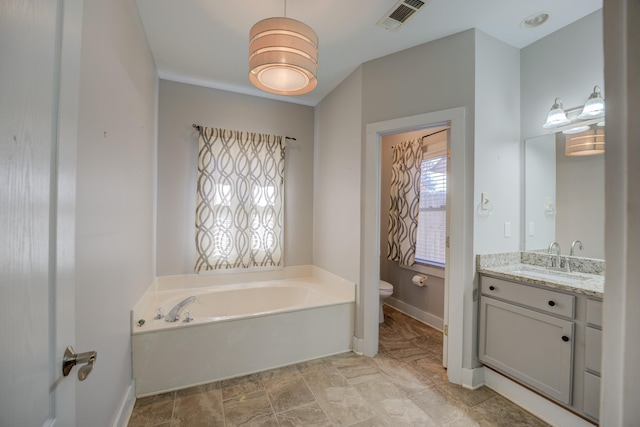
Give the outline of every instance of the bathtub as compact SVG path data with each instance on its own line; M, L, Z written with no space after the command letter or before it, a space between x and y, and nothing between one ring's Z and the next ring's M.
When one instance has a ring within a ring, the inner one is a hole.
M355 306L355 285L313 266L286 269L278 272L209 276L188 275L157 279L132 311L132 354L136 396L140 397L248 374L350 350L353 335ZM180 319L176 323L154 318L159 306L166 315L176 303L195 295L195 301L184 308ZM193 321L183 322L185 310L190 310Z

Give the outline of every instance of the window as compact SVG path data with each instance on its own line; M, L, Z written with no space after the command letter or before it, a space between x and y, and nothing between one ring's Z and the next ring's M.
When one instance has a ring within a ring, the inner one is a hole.
M447 149L446 140L440 143L427 145L427 150L421 163L421 180L419 213L415 260L419 263L445 266L446 242L446 207L447 185Z
M199 141L197 201L196 210L196 259L194 271L199 272L213 270L282 268L283 232L284 168L284 150L282 146L282 137L277 136L204 127L201 131Z

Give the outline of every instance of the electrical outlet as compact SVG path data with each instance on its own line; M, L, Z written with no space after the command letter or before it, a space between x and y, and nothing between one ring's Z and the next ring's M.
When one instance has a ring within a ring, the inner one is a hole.
M509 222L505 222L504 225L504 237L506 238L511 236L511 223Z

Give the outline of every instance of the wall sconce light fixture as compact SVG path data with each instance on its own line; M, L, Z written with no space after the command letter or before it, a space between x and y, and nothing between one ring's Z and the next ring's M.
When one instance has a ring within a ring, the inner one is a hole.
M570 121L567 117L563 107L562 101L560 98L556 98L547 116L547 119L543 127L547 129L551 128L555 128L561 126L566 125L570 123Z
M587 131L593 122L585 123L588 121L598 119L604 117L605 113L605 103L599 87L595 86L593 91L583 106L568 109L564 109L562 102L560 98L556 98L552 107L547 116L547 120L542 127L546 129L555 129L562 130L566 134L573 134Z
M578 116L578 119L583 120L603 117L605 114L605 105L604 100L601 95L601 91L599 87L595 86L593 92L588 99L585 104L582 111Z

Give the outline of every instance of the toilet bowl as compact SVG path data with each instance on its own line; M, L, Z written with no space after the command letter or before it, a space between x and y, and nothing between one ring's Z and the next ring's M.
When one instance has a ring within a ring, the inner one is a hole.
M393 285L386 281L380 280L379 285L380 302L379 307L379 323L384 323L383 302L384 299L390 297L393 293Z

